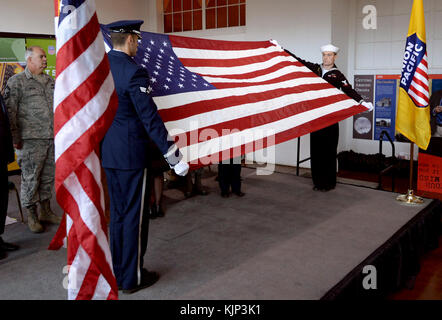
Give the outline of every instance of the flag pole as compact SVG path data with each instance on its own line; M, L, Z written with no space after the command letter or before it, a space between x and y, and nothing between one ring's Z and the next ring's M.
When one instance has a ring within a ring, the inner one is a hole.
M409 182L409 186L407 194L401 195L396 198L397 201L404 202L408 204L421 204L424 202L422 198L414 195L413 186L413 176L414 154L414 143L410 141L410 165Z

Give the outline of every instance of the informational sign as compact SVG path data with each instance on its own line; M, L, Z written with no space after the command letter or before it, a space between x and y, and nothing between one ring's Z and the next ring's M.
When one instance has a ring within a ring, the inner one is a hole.
M424 191L434 193L442 194L442 158L434 155L423 153L419 153L418 166L418 182L417 187L419 191Z
M25 63L25 39L19 38L0 38L0 63L11 62L16 62Z
M7 80L14 75L23 71L24 69L23 67L25 63L25 38L0 38L0 93L3 93Z
M442 90L442 75L438 74L440 75L430 75L431 87L431 91L432 93L437 91Z
M42 48L46 53L47 59L47 67L45 70L46 73L51 76L55 79L56 73L56 40L54 39L39 39L27 38L26 41L26 45L27 47L34 46L38 46Z
M395 134L395 129L396 107L399 75L376 75L375 103L374 105L375 111L375 122L374 139L378 141L383 130L387 131L393 141Z
M373 111L369 112L365 112L358 114L353 117L353 139L366 139L371 140L373 135ZM373 103L374 97L374 75L354 75L354 87L356 91L360 94L364 101Z

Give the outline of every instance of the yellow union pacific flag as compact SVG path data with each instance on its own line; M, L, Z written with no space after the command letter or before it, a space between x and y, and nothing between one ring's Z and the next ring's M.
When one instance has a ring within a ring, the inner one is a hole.
M423 0L414 0L411 15L404 56L400 84L396 123L396 129L422 149L426 150L428 146L431 136L429 101L428 59L427 57L426 42L425 24Z

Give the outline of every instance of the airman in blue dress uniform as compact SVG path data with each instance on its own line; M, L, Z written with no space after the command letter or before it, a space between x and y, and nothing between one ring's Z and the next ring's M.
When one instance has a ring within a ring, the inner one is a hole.
M114 271L118 285L125 293L131 293L151 285L157 281L159 277L157 273L148 271L143 268L143 257L147 247L149 217L143 217L144 197L146 189L146 169L148 162L149 137L154 141L170 166L179 175L185 175L189 167L187 163L182 160L182 155L170 137L159 114L150 94L149 76L145 70L134 62L132 58L136 55L139 37L141 38L140 28L143 21L139 20L117 21L106 26L110 29L114 49L108 53L110 65L118 97L118 108L112 124L102 141L101 148L102 164L105 169L110 199L110 244L112 255Z

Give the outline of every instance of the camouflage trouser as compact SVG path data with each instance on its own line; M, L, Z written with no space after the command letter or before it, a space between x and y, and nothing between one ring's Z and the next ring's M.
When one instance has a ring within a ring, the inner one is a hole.
M27 207L37 203L38 201L42 201L51 198L55 172L54 153L54 141L51 139L38 139L34 140L24 140L22 149L16 151L17 157L17 161L21 169L21 200L22 206Z

